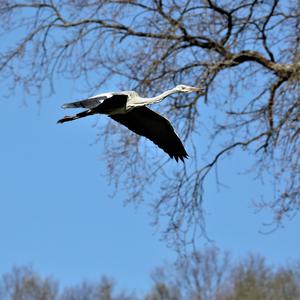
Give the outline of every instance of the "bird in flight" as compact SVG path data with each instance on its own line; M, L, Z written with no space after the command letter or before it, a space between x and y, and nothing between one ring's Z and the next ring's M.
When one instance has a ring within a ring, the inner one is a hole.
M148 98L140 97L136 91L127 91L104 93L79 101L65 104L61 107L65 109L74 108L84 108L85 110L73 116L65 116L57 122L62 123L72 121L84 117L96 114L105 114L114 120L125 126L136 134L146 137L163 150L172 158L178 162L179 159L183 161L188 155L181 141L170 122L166 118L146 107L148 105L160 102L169 95L176 93L184 93L199 92L203 89L184 85L179 85L171 89L166 91L156 97Z

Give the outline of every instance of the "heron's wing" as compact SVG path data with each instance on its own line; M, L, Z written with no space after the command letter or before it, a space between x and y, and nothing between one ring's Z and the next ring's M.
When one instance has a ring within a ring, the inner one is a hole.
M168 120L155 112L146 107L139 107L132 110L125 114L110 115L111 118L125 126L137 134L145 137L149 139L159 147L165 151L171 158L175 158L176 162L179 159L183 161L188 155L181 141L175 132L172 126Z
M62 108L66 109L67 108L81 108L94 109L103 106L103 110L107 110L111 109L112 110L126 105L126 103L128 96L123 94L111 93L105 93L103 94L97 95L92 97L74 102L63 104Z

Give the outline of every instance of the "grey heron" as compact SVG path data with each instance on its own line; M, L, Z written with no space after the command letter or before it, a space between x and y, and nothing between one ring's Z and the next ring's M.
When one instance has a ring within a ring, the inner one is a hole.
M105 93L94 96L78 101L65 104L61 107L65 109L74 108L83 108L87 109L73 116L66 116L57 122L62 123L75 120L84 117L96 114L105 114L114 120L125 126L136 134L146 137L163 150L172 158L178 162L178 158L183 161L188 155L179 137L175 132L173 127L167 119L145 106L152 104L158 103L168 96L175 93L183 93L198 92L202 89L184 85L179 85L171 89L166 91L156 97L148 98L140 97L136 91L126 91Z

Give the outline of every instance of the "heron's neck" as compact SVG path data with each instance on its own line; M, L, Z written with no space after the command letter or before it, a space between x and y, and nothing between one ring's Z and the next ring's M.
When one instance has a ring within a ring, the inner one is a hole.
M141 98L141 99L144 104L144 105L158 103L160 102L167 97L172 94L177 92L177 90L173 89L169 90L168 90L161 94L157 96L150 98Z

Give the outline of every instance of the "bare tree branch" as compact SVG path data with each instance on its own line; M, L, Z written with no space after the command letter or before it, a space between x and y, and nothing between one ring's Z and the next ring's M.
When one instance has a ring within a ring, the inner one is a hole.
M185 166L173 165L142 138L131 134L110 122L99 131L99 138L106 140L106 157L108 174L116 190L125 189L129 202L139 202L149 198L155 224L161 228L169 242L177 246L195 241L199 234L205 235L205 216L203 204L206 178L212 174L227 155L233 155L235 150L242 149L255 161L254 170L259 177L273 175L275 191L273 199L259 203L258 207L267 207L273 211L275 224L299 211L300 203L300 86L300 9L296 2L279 0L265 1L250 0L218 1L211 0L161 1L128 0L72 1L37 0L33 1L5 0L0 3L1 28L0 33L4 39L14 35L16 40L3 46L0 55L0 75L11 91L21 88L29 94L41 96L55 91L56 80L61 77L71 78L90 93L103 88L109 80L113 79L120 89L136 88L143 95L157 93L181 82L205 88L203 97L186 96L173 98L160 104L159 109L171 119L180 135L187 141L191 158Z

